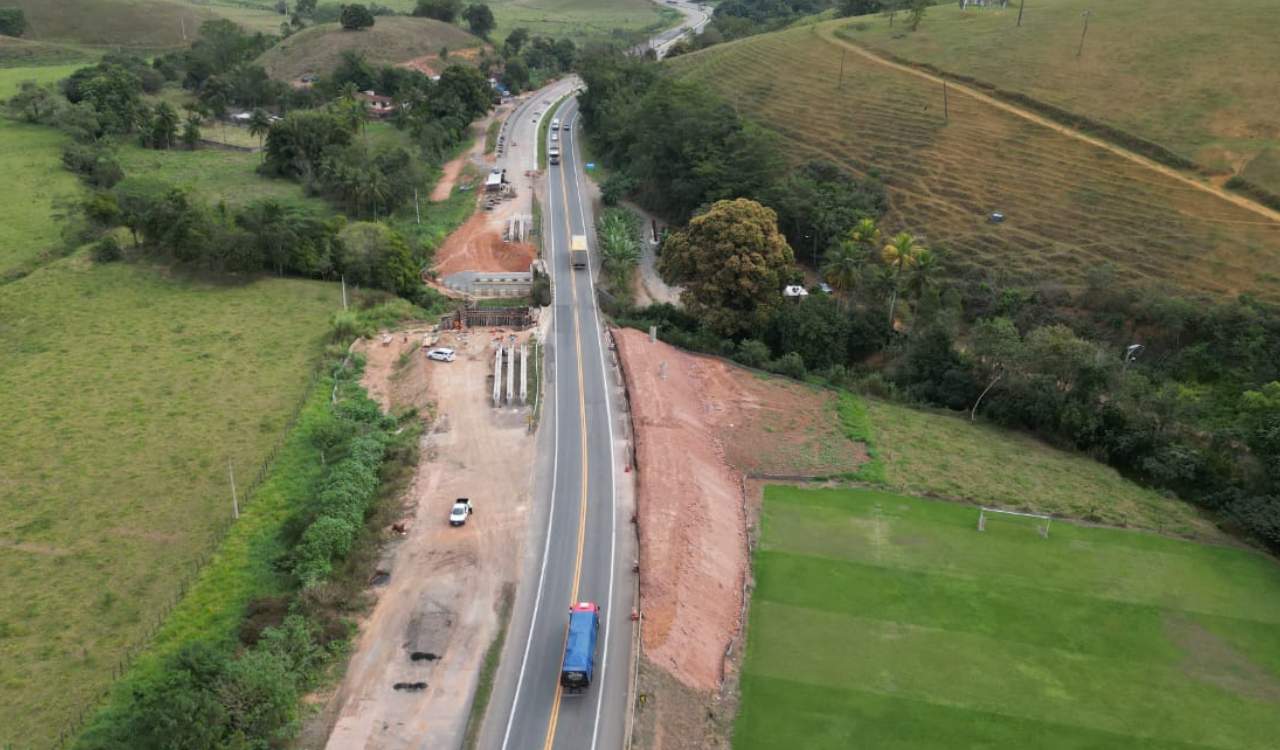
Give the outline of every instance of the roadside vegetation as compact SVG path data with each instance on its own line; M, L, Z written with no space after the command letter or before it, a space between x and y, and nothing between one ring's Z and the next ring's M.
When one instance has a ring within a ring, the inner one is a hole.
M1006 273L971 273L973 259L938 235L931 215L895 201L899 177L888 178L890 200L884 200L876 162L864 162L852 175L823 160L788 168L781 138L746 120L705 84L659 77L650 63L601 55L585 60L582 111L589 139L611 171L604 193L629 196L674 222L659 252L658 270L665 282L682 286L683 310L664 305L611 310L620 321L644 329L654 324L670 343L727 357L798 379L809 379L902 401L944 408L1030 433L1109 464L1127 476L1193 502L1232 532L1280 549L1280 310L1257 298L1205 301L1166 286L1124 285L1119 266L1098 262L1073 286ZM800 57L819 46L808 29L765 35L723 48L732 52L756 44L787 44ZM1070 514L1121 524L1128 512L1099 501L1072 504ZM824 133L855 140L875 154L880 131L862 131L856 119ZM1147 526L1185 533L1188 513L1175 513L1168 523ZM1143 257L1161 254L1159 237L1147 233ZM743 56L730 75L758 64Z
M1198 544L1146 534L1054 522L1042 537L1043 521L988 514L984 531L977 530L977 508L868 490L811 490L774 486L765 489L734 748L763 748L794 744L815 748L843 748L853 733L871 745L949 748L960 746L1196 746L1209 740L1223 748L1264 748L1278 729L1275 681L1280 582L1273 562L1252 551Z

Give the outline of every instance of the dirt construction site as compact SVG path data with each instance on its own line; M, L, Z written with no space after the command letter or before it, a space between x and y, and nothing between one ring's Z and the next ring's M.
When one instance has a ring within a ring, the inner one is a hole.
M840 431L832 393L795 382L754 372L717 359L684 352L631 329L618 329L613 332L626 381L635 444L637 527L640 544L641 659L634 746L649 749L728 747L733 672L741 653L745 596L749 582L749 531L758 512L760 493L755 478L819 476L851 471L868 458L864 447L847 439Z
M496 329L436 332L423 328L382 333L355 346L367 359L363 382L372 397L392 413L415 407L428 423L421 440L421 458L404 500L403 519L392 528L400 537L385 550L373 588L376 604L361 623L346 675L324 709L332 728L327 738L305 746L338 750L387 750L461 747L483 655L499 631L501 613L515 583L531 500L534 439L528 428L529 409L521 404L493 406L492 370L497 344L524 343L531 333ZM468 497L476 510L464 526L452 527L447 520L455 498ZM432 361L425 354L434 346L454 348L457 358L451 362Z

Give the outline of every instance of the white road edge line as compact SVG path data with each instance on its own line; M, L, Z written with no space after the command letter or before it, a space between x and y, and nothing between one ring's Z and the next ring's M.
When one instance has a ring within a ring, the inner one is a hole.
M604 331L600 324L592 265L588 262L587 267L591 288L592 310L595 325L599 357L604 388L606 414L609 430L609 465L611 500L611 524L609 566L609 582L606 601L612 611L615 574L617 528L616 519L616 494L614 426L611 408L611 390L603 353L604 346L603 337ZM603 702L604 686L608 663L610 621L614 614L606 613L604 645L602 653L600 675L598 683L601 687L597 691L597 702L590 748L596 750ZM574 183L580 218L585 232L591 231L586 222L580 190L580 165L575 158ZM579 118L575 100L574 124L570 129L576 147L578 131L574 129ZM580 159L580 152L575 153Z
M555 405L555 414L553 434L553 470L549 512L538 584L527 637L510 713L503 737L502 750L507 749L516 714L524 679L544 587L547 561L554 520L559 451L559 425L558 410L560 402L560 353L556 350ZM541 122L547 115L545 110L534 127L534 157L536 170L537 143ZM554 215L551 226L551 263L554 270L555 245ZM557 321L553 308L551 338L554 343L557 327ZM554 284L555 275L553 269L551 277ZM553 286L553 304L555 290Z

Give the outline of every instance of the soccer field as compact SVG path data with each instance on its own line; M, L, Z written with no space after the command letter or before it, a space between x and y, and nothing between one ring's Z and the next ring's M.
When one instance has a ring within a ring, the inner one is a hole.
M739 712L734 735L734 748L1275 748L1280 734L1280 567L1260 554L1139 533L1054 522L1046 539L1035 520L988 515L984 531L977 531L977 508L865 490L811 490L772 486L765 491Z

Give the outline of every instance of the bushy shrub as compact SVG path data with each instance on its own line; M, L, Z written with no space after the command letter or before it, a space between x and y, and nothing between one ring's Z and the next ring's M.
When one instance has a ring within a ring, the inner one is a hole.
M94 261L100 263L108 263L120 260L122 256L122 250L116 238L108 233L92 245L91 254Z

